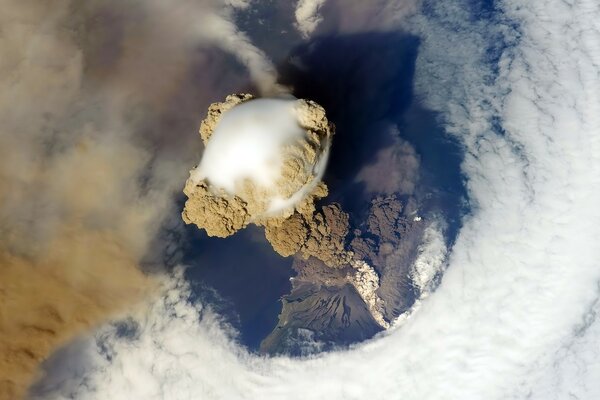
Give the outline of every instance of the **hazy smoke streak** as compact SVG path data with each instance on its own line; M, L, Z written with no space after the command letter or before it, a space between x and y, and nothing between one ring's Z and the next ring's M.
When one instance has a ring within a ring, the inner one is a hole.
M443 113L448 130L462 141L468 153L463 166L474 211L467 219L449 258L449 266L439 287L401 328L347 352L336 352L312 359L294 360L279 358L266 360L249 356L227 338L212 315L202 313L196 322L197 308L186 302L185 291L170 291L163 304L150 309L147 318L154 323L141 325L138 339L105 337L114 352L110 362L96 352L97 365L81 386L67 388L79 398L187 398L388 399L484 399L525 398L538 374L529 375L535 369L551 367L569 343L578 343L570 348L582 355L598 342L596 324L583 330L586 340L573 339L598 300L598 239L600 226L598 180L600 173L598 119L600 104L596 90L599 70L597 45L600 9L593 1L577 1L577 8L557 0L546 0L542 4L511 0L500 3L518 33L508 26L500 26L509 46L500 60L490 59L485 49L497 38L489 21L478 21L468 12L466 3L450 1L430 5L427 15L412 21L423 40L417 67L416 90L432 108ZM587 386L568 381L563 388L575 385L580 394ZM551 9L557 18L538 17ZM493 123L502 125L502 135L494 130ZM579 379L594 379L593 375L580 374Z
M322 21L316 29L318 33L334 32L349 33L395 30L411 16L418 12L423 0L376 0L368 2L360 0L327 0L322 6L320 10L320 17ZM329 16L333 18L326 18Z
M179 218L173 204L174 194L178 193L188 171L181 166L197 158L197 126L200 110L206 107L214 95L220 97L232 87L248 84L246 75L223 68L224 55L215 50L216 41L198 19L215 20L227 30L212 34L236 34L223 1L178 1L161 8L153 1L23 1L2 0L0 7L0 311L0 399L18 399L30 383L38 363L73 336L132 306L156 285L139 268L141 258L148 258L149 246L165 218ZM268 62L257 55L247 56L258 84L273 80ZM181 86L197 85L195 98L181 92ZM235 55L252 50L248 42ZM199 72L205 75L203 81L191 78ZM188 124L185 135L177 134ZM229 2L240 8L243 2ZM224 51L236 50L230 44Z
M248 8L249 4L243 1L236 2L212 0L207 1L179 0L173 3L159 0L145 1L145 6L149 6L153 15L163 17L159 20L167 21L175 34L182 36L182 41L197 44L199 42L210 43L232 54L247 68L252 79L263 95L275 94L285 91L276 84L277 75L274 67L264 52L255 46L244 32L240 31L234 23L234 12L238 9Z
M248 69L252 78L263 95L273 95L285 93L285 89L276 84L277 77L276 72L274 67L268 59L265 53L253 45L247 35L239 31L231 21L215 15L208 23L210 27L209 32L213 33L215 43L234 54Z

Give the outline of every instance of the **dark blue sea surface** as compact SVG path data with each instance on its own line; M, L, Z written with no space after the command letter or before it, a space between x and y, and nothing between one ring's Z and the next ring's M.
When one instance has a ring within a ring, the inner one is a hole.
M279 256L265 239L261 228L251 226L228 238L211 238L194 226L187 226L186 230L190 246L183 259L184 264L188 266L186 277L196 289L195 293L203 303L212 304L240 333L238 341L252 349L257 349L262 339L267 336L276 324L278 315L281 310L280 297L292 290L289 279L292 275L291 263L292 259Z

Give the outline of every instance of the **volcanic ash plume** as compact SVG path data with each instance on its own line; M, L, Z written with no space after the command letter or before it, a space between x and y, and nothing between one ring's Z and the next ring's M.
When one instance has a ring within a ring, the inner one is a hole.
M205 152L199 165L191 171L184 190L188 198L182 215L185 222L195 224L211 236L228 237L251 223L265 227L266 238L281 256L297 255L306 260L312 257L319 260L328 268L334 269L343 275L343 280L354 287L379 325L387 329L388 325L382 314L383 302L376 293L379 287L379 277L372 267L355 256L346 246L349 230L349 217L338 204L325 205L318 211L314 204L315 200L327 196L327 187L321 180L325 168L334 127L326 118L324 108L311 101L285 98L255 99L249 94L229 95L224 102L212 104L200 128L200 134L205 145Z
M314 200L327 195L327 187L320 181L325 168L334 127L326 118L324 108L311 101L290 98L254 99L250 94L229 95L224 102L211 104L207 118L201 123L200 134L205 145L205 151L201 162L191 173L184 190L188 198L182 215L185 222L195 224L212 236L227 237L251 223L266 226L267 236L279 253L286 256L296 253L305 241L315 214ZM323 215L318 214L322 225L327 223Z

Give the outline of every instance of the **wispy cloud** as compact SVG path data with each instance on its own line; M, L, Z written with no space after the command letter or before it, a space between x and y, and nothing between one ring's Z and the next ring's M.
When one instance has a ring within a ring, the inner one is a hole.
M295 12L295 16L297 24L296 27L305 38L308 38L314 31L323 19L323 18L320 14L320 9L326 0L299 0L296 6Z

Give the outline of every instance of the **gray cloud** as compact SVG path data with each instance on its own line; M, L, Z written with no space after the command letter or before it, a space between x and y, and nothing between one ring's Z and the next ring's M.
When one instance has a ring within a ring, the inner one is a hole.
M419 0L393 1L395 0L377 0L368 2L357 0L327 0L313 18L322 18L323 20L316 28L315 34L328 32L353 33L380 31L389 31L396 30L412 16L418 12L423 1Z
M407 142L398 137L397 128L390 127L391 133L392 143L379 151L374 162L362 168L357 174L356 181L365 183L367 192L377 194L384 194L388 195L396 193L404 195L413 195L418 180L420 160L413 147Z

